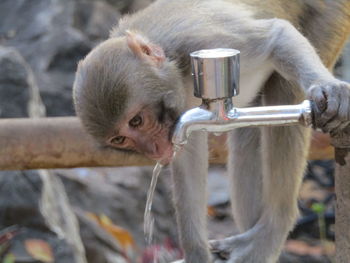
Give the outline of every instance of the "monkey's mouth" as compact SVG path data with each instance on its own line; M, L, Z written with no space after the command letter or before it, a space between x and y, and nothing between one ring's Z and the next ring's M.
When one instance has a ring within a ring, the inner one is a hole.
M166 108L163 105L163 110L161 115L158 120L158 121L162 123L163 128L162 129L164 134L157 138L153 138L154 144L156 146L152 153L146 154L147 157L157 161L164 165L168 164L172 161L174 152L173 147L172 138L175 131L176 124L180 117L180 114L176 114L173 110Z
M163 156L156 161L158 161L162 164L165 165L169 164L173 159L174 153L174 149L172 141L173 133L174 135L176 125L178 120L180 117L179 115L179 117L174 120L173 120L169 126L168 137L168 141L167 139L168 146L165 150L162 155Z
M148 157L159 162L163 165L165 165L169 164L172 160L173 156L173 145L170 143L166 144L168 145L157 145L157 149L155 153L151 154L146 154L147 156Z

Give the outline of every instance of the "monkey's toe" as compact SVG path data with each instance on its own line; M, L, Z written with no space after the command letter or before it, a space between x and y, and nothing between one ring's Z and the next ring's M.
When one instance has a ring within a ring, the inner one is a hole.
M225 251L218 251L216 252L212 252L212 254L214 258L214 262L217 263L222 261L225 262L229 259L230 255L231 254Z
M233 249L233 247L230 240L226 239L222 239L224 240L213 240L209 241L209 247L214 259L214 261L215 263L226 262L230 257L230 255Z

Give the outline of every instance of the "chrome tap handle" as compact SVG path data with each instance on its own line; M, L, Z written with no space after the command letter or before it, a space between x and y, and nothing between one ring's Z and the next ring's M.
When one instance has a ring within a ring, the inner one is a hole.
M238 95L239 91L240 57L240 51L233 49L229 49L219 48L217 49L200 50L191 53L192 74L194 78L194 96L205 99L212 99L229 98Z

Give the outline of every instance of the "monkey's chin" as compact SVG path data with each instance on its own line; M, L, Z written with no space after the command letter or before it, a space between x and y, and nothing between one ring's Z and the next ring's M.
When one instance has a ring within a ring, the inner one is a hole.
M161 157L155 159L156 161L161 163L162 165L166 165L170 163L171 162L173 158L174 152L172 145L170 146L164 150L164 151L161 156Z

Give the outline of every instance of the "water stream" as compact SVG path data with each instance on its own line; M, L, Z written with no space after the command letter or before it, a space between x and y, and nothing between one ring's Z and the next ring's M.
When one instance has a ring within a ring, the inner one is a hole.
M145 210L144 215L144 233L147 244L150 245L152 242L153 232L154 222L154 218L151 212L153 199L154 194L158 178L163 166L160 162L159 163L158 161L153 170L153 173L151 183L147 194L147 198Z
M147 193L147 198L146 205L144 213L144 233L147 244L150 245L152 244L153 235L154 227L154 218L152 214L152 208L153 198L158 178L162 169L164 165L161 164L161 161L158 161L153 170L153 172L151 182L149 189ZM177 153L180 149L180 147L175 145L174 147L174 151L171 162L173 161Z

